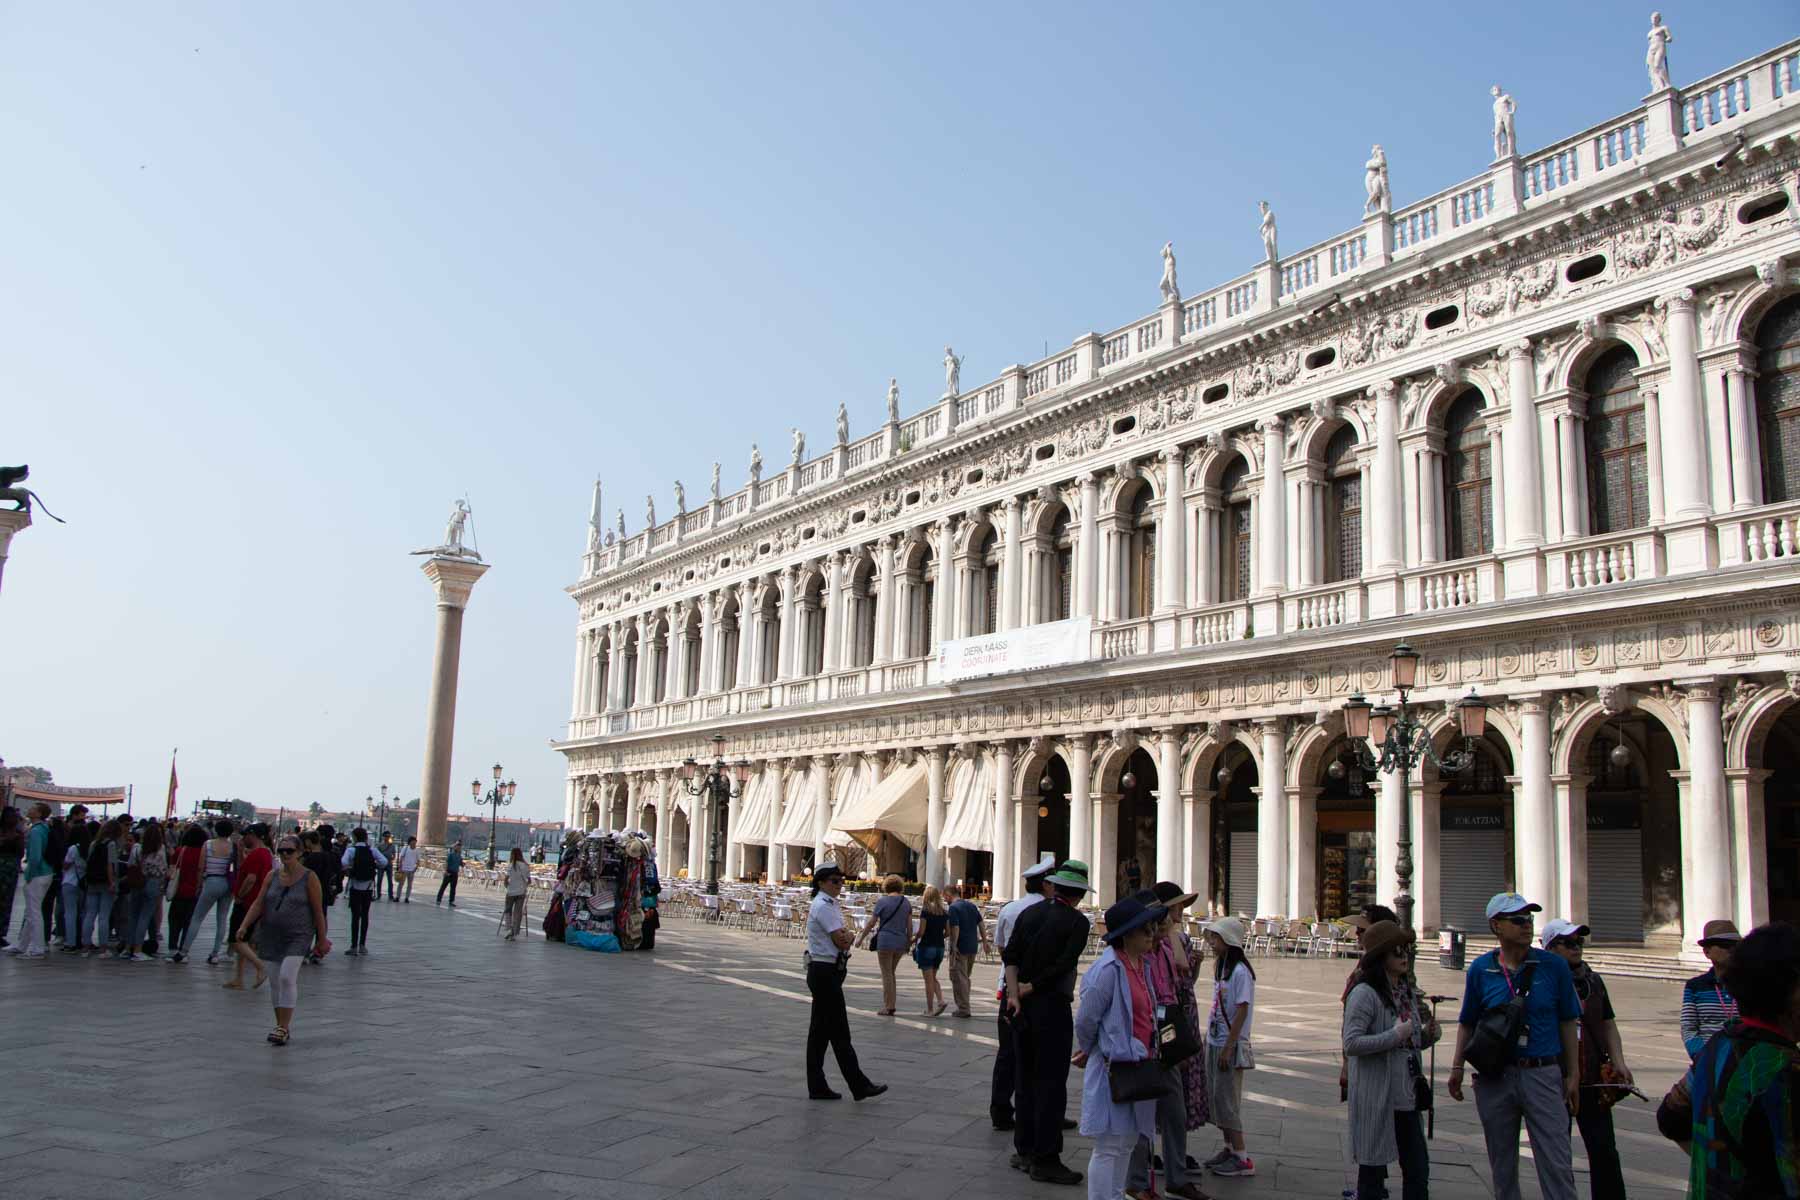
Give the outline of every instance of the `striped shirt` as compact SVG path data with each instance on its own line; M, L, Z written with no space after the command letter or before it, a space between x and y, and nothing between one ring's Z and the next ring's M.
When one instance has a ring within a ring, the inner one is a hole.
M1737 1002L1718 977L1714 968L1690 979L1684 984L1680 1018L1680 1033L1690 1059L1695 1059L1708 1040L1728 1023L1738 1016Z

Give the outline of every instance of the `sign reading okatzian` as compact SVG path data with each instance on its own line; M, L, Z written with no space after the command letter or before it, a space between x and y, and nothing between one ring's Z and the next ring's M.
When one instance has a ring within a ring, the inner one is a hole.
M1035 625L1004 632L946 641L940 644L937 654L937 682L950 682L977 677L1045 668L1084 661L1090 657L1093 621L1087 616Z

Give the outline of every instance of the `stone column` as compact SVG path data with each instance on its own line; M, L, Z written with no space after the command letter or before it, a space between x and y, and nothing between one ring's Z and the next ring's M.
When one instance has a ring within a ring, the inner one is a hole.
M779 828L785 812L787 787L794 776L787 762L771 762L765 769L774 772L774 785L771 794L767 840L766 870L768 882L776 883L785 863L785 844L779 840Z
M1647 496L1649 522L1654 525L1662 524L1665 518L1667 487L1662 445L1661 403L1659 387L1653 384L1640 388L1640 394L1644 405ZM1584 450L1581 426L1571 421L1571 455ZM1585 482L1586 474L1585 470L1575 474L1577 486ZM1564 461L1581 462L1580 458L1568 457ZM1584 518L1588 510L1585 503L1581 508Z
M1504 427L1501 421L1490 418L1487 423L1489 438L1490 500L1493 520L1493 550L1502 550L1510 544L1507 522L1508 503L1505 477L1506 452L1504 448Z
M824 625L824 643L821 669L826 675L835 672L846 657L840 654L839 643L845 623L843 616L846 596L844 576L848 570L846 552L839 552L827 556L824 561L826 585L822 618ZM820 694L819 699L827 698Z
M1736 921L1741 930L1747 930L1767 922L1769 918L1766 815L1764 788L1771 771L1762 768L1730 768L1725 772L1730 806L1735 887Z
M1258 535L1262 568L1260 584L1264 594L1277 594L1286 590L1286 514L1285 425L1280 417L1271 417L1259 422L1264 438L1263 475Z
M1367 514L1371 536L1373 568L1376 572L1393 572L1401 569L1402 563L1398 534L1402 527L1398 389L1392 381L1386 381L1369 390L1376 406L1376 434L1373 466L1370 475L1371 501Z
M955 637L956 581L954 522L952 518L943 518L935 527L937 546L935 553L937 575L933 605L934 646Z
M704 880L706 868L706 851L710 837L709 815L706 811L707 799L704 795L695 796L690 793L688 797L688 850L687 857L688 879L693 880Z
M1091 789L1092 755L1092 737L1082 732L1066 739L1071 751L1071 778L1069 798L1070 812L1070 858L1094 865L1092 833L1093 809Z
M1159 592L1157 609L1175 611L1187 607L1186 516L1184 455L1180 448L1172 448L1163 455L1164 479L1164 506L1158 558L1163 571L1163 582ZM1165 880L1174 877L1164 874Z
M731 796L727 805L727 818L725 822L725 843L722 849L722 878L734 879L743 873L745 843L742 828L744 806L741 793ZM759 768L766 769L765 764L754 764Z
M418 831L420 847L441 850L445 845L463 615L475 582L488 570L488 564L463 558L432 556L420 567L434 588L437 610L437 629L428 712Z
M590 670L590 662L593 652L593 638L591 629L578 632L576 662L571 713L571 721L591 711L591 687L593 680Z
M813 834L815 867L829 857L828 847L829 825L834 806L833 764L829 758L822 756L813 756L809 761L814 795Z
M1304 920L1317 915L1317 798L1321 788L1311 785L1294 787L1291 792L1289 839L1289 878L1287 911L1290 917Z
M1578 924L1585 924L1589 921L1588 870L1588 839L1586 789L1590 777L1565 773L1551 776L1554 820L1554 837L1557 849L1558 891L1553 903L1546 903L1545 908Z
M0 580L3 580L3 574L11 540L14 535L31 525L31 518L28 510L0 510Z
M717 593L708 593L700 599L701 624L698 651L700 658L697 695L704 696L718 691L717 668L717 648L719 641L719 625L720 615Z
M1278 718L1256 722L1261 738L1261 754L1258 764L1257 915L1294 915L1282 913L1288 902L1288 852L1285 768L1286 720Z
M1094 857L1088 861L1095 902L1101 908L1109 907L1117 898L1117 879L1120 856L1118 840L1119 813L1121 797L1119 793L1098 792L1094 794L1093 811L1094 828L1093 833Z
M1662 443L1668 453L1665 465L1665 481L1671 516L1677 520L1710 515L1705 478L1706 432L1700 405L1700 379L1696 352L1697 338L1693 291L1684 288L1656 302L1665 314L1669 352L1669 373L1662 402Z
M795 649L801 620L798 591L800 586L797 568L788 567L777 574L779 612L780 616L777 651L777 679L786 680L797 676Z
M1580 473L1586 471L1584 466L1579 470L1561 470L1559 485L1562 540L1570 540L1584 536L1586 532L1586 507L1580 503ZM1584 464L1581 430L1571 410L1555 413L1553 418L1561 463ZM1653 477L1648 483L1652 492L1657 491L1657 481Z
M1181 879L1184 843L1182 826L1183 808L1181 798L1181 731L1177 726L1159 730L1157 750L1158 791L1157 812L1156 881Z
M681 698L684 683L686 643L685 637L688 602L682 601L670 605L668 611L669 627L665 663L664 700L674 700Z
M761 660L760 649L763 627L760 604L763 588L768 585L753 579L739 586L739 648L738 686L742 687L766 683L760 676Z
M942 838L946 814L945 779L945 749L941 746L930 746L925 751L926 759L928 792L926 845L924 859L927 885L942 887L947 877L947 863Z
M994 875L993 900L1010 899L1013 891L1010 881L1018 875L1014 860L1016 796L1013 781L1013 742L1004 739L994 743L995 763L994 800Z
M881 537L875 544L875 559L879 596L875 627L874 664L881 665L890 662L895 658L895 633L904 617L898 610L895 562L895 539L892 534Z
M1098 502L1098 480L1093 472L1086 472L1079 477L1079 543L1076 547L1077 578L1076 585L1075 615L1098 618L1099 557L1097 512Z
M566 830L578 828L580 823L579 812L579 786L577 780L570 778L565 780L565 796L564 825Z
M1542 478L1533 372L1533 355L1530 341L1510 342L1505 348L1508 382L1509 418L1505 435L1507 458L1504 469L1518 485L1507 490L1506 522L1511 548L1537 547L1544 543L1544 528L1538 491L1532 482Z
M672 828L674 774L673 770L664 769L656 772L657 786L655 805L657 817L657 825L654 840L655 853L659 872L667 869L672 845Z
M1730 426L1733 435L1730 439L1733 489L1732 509L1739 511L1763 504L1763 485L1758 442L1760 435L1754 401L1752 378L1743 365L1732 367L1728 376L1728 407Z
M1441 532L1443 528L1444 492L1442 484L1442 453L1438 435L1430 430L1419 444L1418 478L1419 482L1420 561L1422 565L1432 565L1442 560L1444 548Z
M1688 800L1683 813L1684 862L1693 868L1684 872L1682 903L1684 951L1689 958L1705 921L1736 916L1732 883L1732 853L1725 773L1719 685L1714 677L1677 680L1686 696Z
M1420 931L1437 930L1442 925L1441 880L1441 807L1442 782L1414 786L1411 790L1413 814L1412 842L1414 914L1415 925Z
M998 628L1003 631L1018 628L1021 622L1023 560L1021 504L1016 497L1009 497L1000 504L1003 521L1003 558L1001 570L1002 595L998 607Z
M1517 891L1531 901L1549 906L1558 898L1554 832L1554 813L1550 774L1550 715L1546 698L1541 692L1517 697L1522 753L1515 791L1515 881Z
M614 711L621 707L623 655L623 623L614 621L609 638L607 652L607 686L599 704L603 711Z
M1211 853L1212 805L1214 794L1211 790L1196 790L1182 793L1184 814L1182 870L1174 879L1198 895L1197 910L1202 914L1209 914L1212 896Z
M1375 836L1377 864L1377 885L1375 901L1392 907L1398 894L1397 846L1399 839L1403 777L1399 771L1379 772L1369 783L1378 783L1375 808ZM1419 892L1417 857L1415 853L1414 865L1413 894L1415 898L1415 925L1422 924L1416 902Z

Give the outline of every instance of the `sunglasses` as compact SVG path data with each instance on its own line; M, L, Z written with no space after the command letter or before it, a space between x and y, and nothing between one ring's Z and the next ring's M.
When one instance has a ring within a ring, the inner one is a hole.
M281 855L287 855L300 853L296 847L284 847L279 847L277 853Z
M1585 939L1580 937L1564 937L1557 940L1552 944L1580 949L1585 946Z
M1519 927L1528 927L1534 925L1534 917L1529 914L1512 914L1502 916L1497 919Z

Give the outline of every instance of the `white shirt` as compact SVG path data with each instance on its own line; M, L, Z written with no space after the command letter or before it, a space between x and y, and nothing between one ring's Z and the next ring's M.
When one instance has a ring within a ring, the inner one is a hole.
M527 894L531 877L529 865L521 862L513 862L508 864L506 878L505 894L509 897L523 896ZM403 860L402 869L407 870Z
M835 899L822 890L812 898L806 928L807 950L813 959L828 962L834 962L840 951L832 939L832 933L845 928L842 913Z
M1005 905L996 921L994 940L996 950L1003 951L1021 914L1032 905L1043 901L1044 897L1041 893L1031 893L1014 900Z
M416 871L419 859L417 847L408 846L400 850L397 857L399 869L404 873L412 873Z

